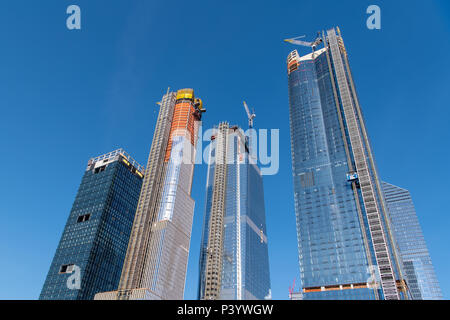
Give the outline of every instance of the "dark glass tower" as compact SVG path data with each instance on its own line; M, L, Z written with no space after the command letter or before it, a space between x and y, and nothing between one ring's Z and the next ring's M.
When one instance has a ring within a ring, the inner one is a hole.
M230 126L226 123L221 123L213 134L210 152L210 160L206 185L206 205L201 246L200 261L199 289L198 293L199 299L216 300L245 300L270 299L271 295L264 199L263 181L259 168L249 161L249 152L243 132L236 126Z
M414 300L442 300L443 298L439 284L422 231L415 209L411 196L408 190L399 187L385 182L382 185L396 241L403 265L403 268L409 289Z
M404 297L405 288L392 236L374 159L355 88L343 39L338 28L323 33L313 46L315 50L318 43L323 43L324 47L300 57L296 49L287 58L290 110L290 123L294 190L301 282L304 299L399 299ZM299 40L290 42L302 44Z
M123 151L119 149L110 153L100 156L89 161L70 214L39 298L43 300L93 300L95 293L117 289L127 248L143 178L143 168Z

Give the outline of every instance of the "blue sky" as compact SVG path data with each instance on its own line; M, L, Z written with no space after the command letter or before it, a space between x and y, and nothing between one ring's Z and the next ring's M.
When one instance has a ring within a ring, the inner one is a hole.
M287 299L289 286L298 275L297 249L291 171L287 83L285 58L295 48L306 54L309 50L282 43L283 38L305 34L311 39L317 31L339 25L343 34L363 110L382 179L411 191L430 252L445 298L450 298L450 260L448 252L450 218L448 205L450 173L449 167L450 71L450 4L446 1L224 1L140 1L60 0L30 1L17 0L0 2L0 105L1 109L0 124L0 182L0 299L37 299L89 158L122 147L142 164L146 163L158 109L155 104L169 86L174 89L192 87L205 103L204 127L208 128L224 120L246 127L246 116L241 104L244 98L255 110L257 128L280 128L280 172L264 178L272 290L274 299ZM187 300L196 298L199 247L204 206L206 164L196 168L192 193L196 205L185 293ZM70 31L65 27L66 9L71 4L80 5L82 12L82 31ZM366 29L366 8L371 4L379 4L382 12L382 29L373 31Z

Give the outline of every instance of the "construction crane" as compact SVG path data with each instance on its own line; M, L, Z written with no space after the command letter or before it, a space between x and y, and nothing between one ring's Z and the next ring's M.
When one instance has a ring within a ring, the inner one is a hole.
M289 286L289 298L292 299L292 296L294 292L295 284L295 280L296 280L294 277L293 284L292 286Z
M256 115L253 109L252 108L252 113L250 113L247 103L244 101L243 103L248 117L249 123L249 128L253 128L253 120L256 116Z
M290 43L307 47L311 47L314 53L317 47L317 46L323 42L320 32L318 32L317 37L313 42L309 42L300 40L297 40L305 37L305 35L301 36L283 40L286 42Z

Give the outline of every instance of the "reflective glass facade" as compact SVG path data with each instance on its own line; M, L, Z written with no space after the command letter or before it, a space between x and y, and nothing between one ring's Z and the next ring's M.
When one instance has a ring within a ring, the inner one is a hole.
M395 280L400 278L392 242L383 208L383 200L377 184L377 175L359 106L353 84L342 39L331 29L325 39L325 47L312 54L300 57L295 49L288 57L288 76L290 111L290 120L295 212L297 221L298 250L303 299L384 299L384 293L381 286L370 286L374 279L379 279L379 263L385 264L381 270L392 274L383 274L382 278L390 281L390 290L394 299L398 297ZM385 246L386 252L376 252L372 236L378 237L376 243ZM370 215L366 210L367 205L370 209Z
M118 286L142 182L142 174L138 172L128 159L117 154L111 159L105 159L90 163L83 177L72 208L40 295L40 299L51 300L92 300L97 292L115 290ZM79 270L79 289L74 277Z
M226 171L223 222L222 234L223 238L221 252L221 279L219 299L236 300L244 300L267 299L271 298L268 256L263 185L262 177L259 168L253 164L249 164L248 154L243 145L243 136L230 129L228 135L226 151L227 166ZM213 189L219 187L218 182L214 180L215 163L210 163L209 168L206 189L206 206L200 260L199 299L205 299L204 291L206 278L206 257L208 253L208 241L211 213L211 208L213 204ZM212 147L211 156L215 157L215 149Z
M151 264L146 274L145 287L153 299L183 299L183 294L190 242L190 237L195 203L190 194L194 165L192 161L184 163L180 160L188 148L192 148L190 142L183 136L175 136L172 141L172 150L170 158L167 164L164 180L161 187L161 199L159 206L157 219L154 224L150 241L151 255Z
M442 293L433 266L419 222L411 196L408 190L399 187L385 182L383 182L383 189L391 220L396 241L402 261L407 283L413 299L418 300L438 300L443 299Z

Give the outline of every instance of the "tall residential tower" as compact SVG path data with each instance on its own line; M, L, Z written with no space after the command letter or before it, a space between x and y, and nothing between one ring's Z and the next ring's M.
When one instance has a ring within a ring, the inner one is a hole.
M108 300L123 299L138 300L183 299L194 207L194 200L190 197L194 169L195 153L201 116L204 111L201 100L195 97L193 89L183 89L176 92L168 92L163 96L155 129L144 180L118 289L96 295L95 299L104 299Z
M89 160L70 214L39 298L47 300L92 300L95 294L104 291L114 290L118 286L142 183L144 169L121 149Z
M206 188L206 204L200 258L199 293L199 299L214 300L218 299L235 300L244 300L267 299L271 298L267 237L266 229L263 184L261 173L254 161L249 161L249 152L247 140L242 130L235 126L230 126L225 122L219 124L212 136Z
M411 196L408 190L399 187L382 181L382 186L384 193L387 206L400 256L403 264L403 268L410 292L414 300L442 300L443 298L437 277L433 266Z
M300 57L296 49L289 54L287 61L289 92L291 140L295 204L301 282L304 299L400 299L405 297L406 289L393 239L379 178L350 68L346 49L339 29L332 29L319 35L315 42L308 43L292 39L287 42L312 46L314 52ZM378 277L380 286L375 284ZM322 42L323 48L317 48Z

